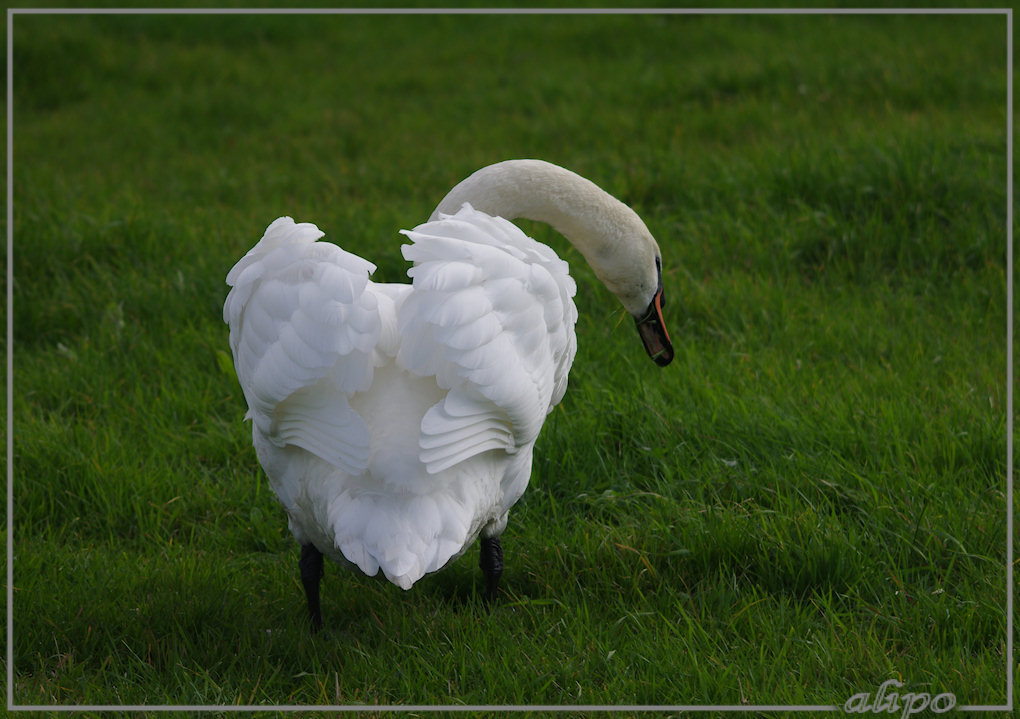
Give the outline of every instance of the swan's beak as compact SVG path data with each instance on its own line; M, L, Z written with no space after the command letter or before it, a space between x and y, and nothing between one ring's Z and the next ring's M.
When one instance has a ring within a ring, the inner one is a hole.
M660 366L666 366L672 361L674 354L673 347L664 323L662 315L662 308L665 302L661 279L658 289L647 309L641 318L636 318L637 328L649 356Z

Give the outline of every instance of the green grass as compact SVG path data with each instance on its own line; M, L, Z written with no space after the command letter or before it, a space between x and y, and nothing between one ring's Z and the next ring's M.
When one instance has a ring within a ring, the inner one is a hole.
M1001 16L851 17L154 17L17 15L14 21L14 687L16 704L833 704L896 677L912 692L953 692L959 705L1004 704L1005 697L1006 177L1005 19ZM527 228L570 260L579 288L579 350L566 399L549 418L538 446L532 485L510 517L502 595L491 611L482 606L475 552L408 591L329 566L324 584L326 633L307 635L296 546L255 458L237 380L222 368L224 273L279 214L316 222L331 239L379 264L378 280L404 278L398 230L419 224L452 185L478 167L508 157L542 157L580 172L636 207L662 245L675 361L662 371L646 359L629 320L563 240L541 225Z

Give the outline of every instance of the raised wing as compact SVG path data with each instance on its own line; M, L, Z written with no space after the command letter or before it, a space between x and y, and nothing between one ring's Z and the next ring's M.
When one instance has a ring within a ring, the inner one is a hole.
M230 327L230 342L237 374L249 408L247 416L275 445L296 445L351 473L358 474L368 466L369 428L346 401L354 393L368 388L372 381L374 349L381 333L376 296L369 290L368 275L376 269L372 264L329 243L315 242L324 235L313 223L296 224L289 216L273 221L260 241L227 273L227 284L232 287L224 306L224 320Z
M547 414L564 395L568 372L576 350L574 331L576 312L572 299L576 288L566 265L550 248L533 241L509 221L481 213L465 204L460 211L404 232L414 244L402 246L404 257L416 264L409 272L414 285L397 318L402 341L397 361L415 374L435 377L440 387L449 390L446 398L428 411L422 421L421 458L430 473L437 473L483 451L498 449L510 452L535 440Z

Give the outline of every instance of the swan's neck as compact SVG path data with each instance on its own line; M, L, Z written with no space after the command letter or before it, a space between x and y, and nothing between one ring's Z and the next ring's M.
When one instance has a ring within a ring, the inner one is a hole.
M454 187L439 204L431 219L438 219L439 213L454 214L466 202L477 210L510 220L524 218L549 224L576 247L599 278L621 301L629 312L636 316L645 310L658 287L655 265L658 247L643 222L633 210L587 179L554 164L536 160L510 160L482 168Z

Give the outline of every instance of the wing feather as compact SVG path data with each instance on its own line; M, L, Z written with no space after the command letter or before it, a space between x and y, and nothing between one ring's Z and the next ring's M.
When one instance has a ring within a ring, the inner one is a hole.
M427 412L422 422L421 459L430 473L437 473L481 452L497 449L509 452L534 441L548 412L562 398L576 346L573 329L577 314L572 299L576 289L565 264L550 249L533 241L509 221L477 212L466 204L460 211L404 232L414 244L402 246L404 257L416 264L409 271L414 288L399 311L398 327L403 339L397 361L416 374L433 376L449 394Z
M310 223L296 223L290 218L281 218L270 224L261 240L228 272L227 281L232 287L224 306L224 318L230 328L230 343L239 380L249 406L249 414L258 429L277 445L296 445L351 473L363 472L368 463L369 433L366 424L349 405L348 397L371 386L374 349L381 333L378 303L368 278L375 266L329 243L316 242L324 234Z

